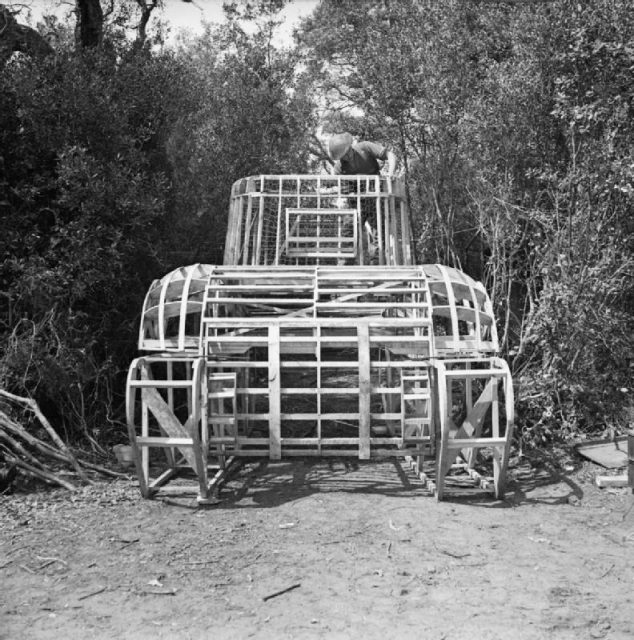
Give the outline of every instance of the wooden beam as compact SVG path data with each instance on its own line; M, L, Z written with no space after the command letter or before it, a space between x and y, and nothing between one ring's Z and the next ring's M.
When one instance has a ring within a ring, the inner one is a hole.
M269 326L268 335L268 357L269 411L269 424L270 456L271 460L277 460L281 459L281 394L280 343L280 328L279 324L274 323Z
M595 481L596 485L600 488L615 487L628 487L628 478L627 474L623 474L618 476L596 476Z
M358 343L359 369L359 459L370 459L370 451L371 419L370 415L371 403L371 376L370 353L369 327L367 323L359 323L357 327Z

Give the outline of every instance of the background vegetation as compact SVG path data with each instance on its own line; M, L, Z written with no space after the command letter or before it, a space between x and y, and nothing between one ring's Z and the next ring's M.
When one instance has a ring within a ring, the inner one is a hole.
M124 376L134 352L143 295L151 280L182 264L221 261L229 191L233 181L248 174L321 171L326 161L322 140L330 132L343 130L393 146L400 156L416 235L419 261L452 264L483 280L493 296L505 356L511 361L517 388L520 442L530 445L626 426L634 369L634 218L631 211L634 186L634 17L629 0L474 1L444 0L323 0L297 31L294 46L282 50L274 45L273 31L284 0L232 3L224 27L209 25L203 35L168 46L153 20L160 15L161 2L77 0L77 12L66 21L48 17L35 30L26 28L19 12L0 5L0 246L0 388L35 399L70 442L97 450L122 438Z

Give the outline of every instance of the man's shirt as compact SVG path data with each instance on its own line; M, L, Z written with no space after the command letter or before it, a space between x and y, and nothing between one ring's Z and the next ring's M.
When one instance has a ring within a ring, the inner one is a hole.
M380 166L378 160L383 161L387 161L387 147L373 142L362 141L352 146L346 159L343 159L335 163L334 167L336 173L345 175L362 174L378 175L380 172Z

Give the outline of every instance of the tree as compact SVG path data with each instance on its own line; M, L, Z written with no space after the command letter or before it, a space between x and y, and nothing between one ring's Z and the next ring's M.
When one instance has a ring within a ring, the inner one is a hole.
M76 7L75 11L77 16L76 37L77 44L81 47L86 48L99 46L102 42L103 38L104 14L101 5L100 0L76 0Z
M46 59L11 58L0 77L0 223L6 232L0 239L0 250L7 258L0 266L0 339L0 386L17 395L34 398L67 438L97 447L121 437L126 370L136 351L138 315L149 283L169 269L196 261L210 262L221 259L231 182L252 172L302 171L308 155L303 139L310 127L312 105L295 71L295 58L271 47L270 32L261 30L250 36L234 19L229 30L216 30L177 54L138 46L121 37L119 17L113 16L104 31L101 46L75 48L68 42Z
M248 18L251 24L255 23L255 31L250 35L240 22L246 18L234 8L229 14L229 23L217 28L209 27L204 34L179 53L179 59L188 70L192 101L188 110L183 113L169 141L169 154L174 173L176 197L181 207L174 228L181 231L174 236L176 245L187 246L186 237L199 239L195 260L222 261L230 187L238 178L261 173L299 173L307 171L309 156L308 138L312 130L313 104L301 76L297 71L297 57L290 52L277 50L273 45L271 30L276 12Z
M623 423L622 409L630 384L632 304L631 123L632 13L626 1L574 2L565 0L543 3L498 2L363 2L323 0L298 37L325 106L325 131L347 129L361 137L379 138L398 149L404 163L411 210L422 261L440 261L458 266L486 282L494 300L504 352L512 358L518 388L522 433L528 441Z
M631 118L634 95L630 80L634 54L634 17L628 2L562 2L553 7L549 72L553 87L552 120L561 133L563 152L543 175L552 207L540 217L546 234L536 248L540 255L540 284L528 320L518 359L531 400L526 416L533 419L531 430L575 432L580 428L588 430L604 425L619 425L627 421L625 408L631 403L632 362L634 358L633 316L634 300L634 226L632 216L634 130Z
M0 4L0 67L10 58L13 53L20 52L28 55L41 56L46 55L52 52L52 48L48 43L36 30L17 22L13 11L5 5Z
M182 71L172 55L120 56L117 49L97 47L80 53L65 49L43 60L14 60L0 77L0 146L4 160L0 168L0 219L7 232L0 241L0 249L6 258L0 270L0 286L5 293L0 310L0 328L4 344L0 365L0 384L8 390L37 399L49 416L73 435L94 439L98 429L121 420L118 389L134 348L136 317L148 283L165 269L163 253L167 206L170 200L169 167L164 145L168 129L181 111Z

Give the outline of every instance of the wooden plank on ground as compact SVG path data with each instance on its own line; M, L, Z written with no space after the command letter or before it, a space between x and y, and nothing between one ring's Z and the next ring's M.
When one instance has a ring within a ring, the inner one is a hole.
M586 442L575 445L576 449L580 455L606 468L616 469L625 467L628 461L627 446L627 436L623 436L610 440L603 440Z
M628 478L627 474L623 474L618 476L596 476L595 481L597 486L601 488L614 487L628 487Z

